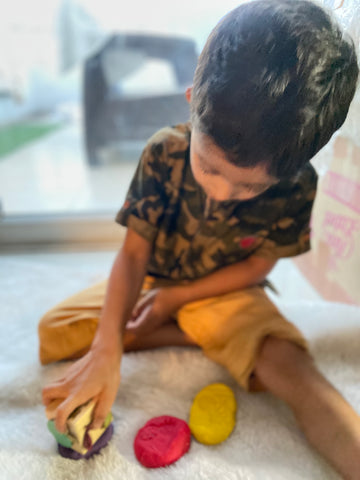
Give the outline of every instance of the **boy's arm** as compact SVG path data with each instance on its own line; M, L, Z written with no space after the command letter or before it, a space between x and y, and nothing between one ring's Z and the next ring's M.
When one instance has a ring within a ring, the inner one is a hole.
M245 260L222 268L199 279L193 281L188 284L169 288L168 294L173 298L174 306L176 305L176 310L187 303L213 296L221 295L260 284L275 265L276 260L272 260L253 255Z
M129 319L133 308L140 292L146 272L146 268L149 260L151 248L151 243L130 228L127 231L124 243L117 256L113 265L108 284L104 305L102 311L98 329L94 339L93 345L96 346L106 345L107 347L112 346L116 348L122 343L122 338L126 323Z
M120 380L120 366L122 354L123 332L141 288L145 274L151 248L151 244L131 229L128 229L124 243L115 260L110 276L104 305L96 334L89 352L68 369L64 378L44 388L43 393L43 403L47 406L55 399L63 399L56 412L55 426L59 431L64 432L67 418L74 409L91 399L95 399L96 405L93 418L92 427L97 428L101 427L115 399Z
M161 288L157 290L149 292L136 306L133 312L133 316L134 320L127 325L127 331L137 335L142 335L158 327L163 323L169 320L170 317L185 304L198 300L210 297L225 294L234 291L257 285L263 281L274 266L276 261L264 257L252 255L248 259L222 268L201 278L182 285Z
M289 191L285 209L279 212L279 218L274 222L268 235L260 247L249 257L243 261L220 269L198 280L193 281L188 285L174 288L171 293L180 307L186 303L204 298L223 294L256 285L262 282L274 266L277 258L292 256L306 252L310 247L310 222L312 207L316 193L317 181L317 174L309 162L299 173L294 180Z

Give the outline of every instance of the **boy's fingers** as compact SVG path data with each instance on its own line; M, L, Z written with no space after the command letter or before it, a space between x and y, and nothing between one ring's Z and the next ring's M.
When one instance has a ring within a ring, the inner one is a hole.
M46 386L42 390L42 394L43 402L45 405L50 401L55 398L63 398L68 396L70 392L72 383L74 379L78 376L83 367L82 362L80 362L81 358L79 361L72 365L68 371L66 376L54 381Z
M52 388L61 386L65 384L67 379L64 376L63 378L55 380L49 383L44 389L47 388Z
M84 397L72 395L65 399L57 409L56 414L55 421L55 425L57 430L62 433L66 433L66 422L71 413L79 406L86 402L88 399Z
M42 402L45 406L47 405L53 400L57 398L64 398L66 397L68 393L68 388L64 386L66 385L58 386L54 386L56 387L49 385L51 386L44 387L42 391Z
M102 427L107 416L111 409L114 398L113 400L112 396L108 393L103 393L99 398L99 399L94 410L93 419L90 428L100 428Z
M136 320L129 322L127 325L128 330L136 335L142 334L148 330L150 326L150 319L149 312L152 308L149 306L143 310L136 319Z
M142 312L143 313L139 316L137 321L130 325L129 331L134 333L137 336L141 336L149 333L155 330L168 321L168 319L159 317L152 312L152 307L151 305Z
M55 385L64 383L66 380L66 376L62 376L64 377L59 378L56 380L55 380L48 385Z
M139 302L134 308L132 312L132 316L135 320L137 316L138 317L141 312L145 306L147 304L141 303Z
M141 314L141 313L146 306L153 301L153 292L149 292L151 293L144 294L146 295L138 301L133 310L132 314L135 318L136 317Z
M53 420L56 416L56 411L58 407L64 400L64 398L56 398L58 399L51 400L46 406L46 407L45 413L48 420Z

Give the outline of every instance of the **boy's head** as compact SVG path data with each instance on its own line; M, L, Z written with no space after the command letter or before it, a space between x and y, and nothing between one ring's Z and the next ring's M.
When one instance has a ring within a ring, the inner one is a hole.
M238 7L223 18L212 32L200 56L196 70L191 95L191 117L193 126L192 167L201 184L207 183L207 179L201 176L201 159L198 159L196 143L202 148L202 158L209 147L231 165L247 171L256 169L266 176L259 181L259 194L262 185L270 185L279 179L292 176L326 144L334 132L343 124L356 88L358 73L357 59L352 41L344 36L340 29L322 8L306 0L257 0ZM232 197L241 199L256 196L249 194ZM216 172L216 166L212 162L211 169Z

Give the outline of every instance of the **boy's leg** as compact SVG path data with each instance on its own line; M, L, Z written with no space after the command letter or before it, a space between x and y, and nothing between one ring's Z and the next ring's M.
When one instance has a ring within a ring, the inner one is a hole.
M148 334L143 336L134 338L133 334L128 334L125 330L124 341L124 351L127 352L145 350L162 347L173 346L197 346L195 342L190 339L184 332L182 332L175 321L170 322L165 324Z
M257 355L265 337L272 335L292 341L305 349L307 344L300 331L283 317L261 287L254 287L189 303L180 309L177 313L177 318L180 329L196 344L200 346L205 354L214 361L224 366L245 390L263 390L264 388L258 378L253 376Z
M70 360L78 358L84 355L90 347L96 331L105 296L107 282L103 282L82 291L62 302L46 313L40 321L38 329L39 337L39 350L40 360L42 364L63 360ZM196 345L178 327L174 320L168 324L162 326L157 330L143 337L134 338L131 334L124 337L124 351L135 351L167 346L179 346ZM148 290L144 289L142 294Z
M321 374L317 369L309 354L304 350L291 342L270 336L265 339L255 366L255 375L268 390L286 402L291 408L308 440L334 467L346 479L360 479L360 417L328 381Z
M262 289L256 287L188 304L178 312L178 321L182 330L201 346L205 354L216 362L224 366L246 390L268 390L289 404L309 441L346 479L360 479L360 418L345 400L317 370L307 350L307 344L300 332L284 318Z
M130 331L125 330L124 337L124 351L126 352L146 350L156 348L174 346L198 346L188 335L179 328L176 318L171 318L167 323L163 324L158 328L146 334L136 336ZM146 276L144 280L141 296L153 289L160 288L176 284L176 281L165 279L160 279L150 276Z
M107 282L101 282L74 295L57 305L46 313L41 319L38 327L39 341L39 354L41 363L44 364L61 360L68 360L78 358L85 354L90 347L96 331L105 296Z

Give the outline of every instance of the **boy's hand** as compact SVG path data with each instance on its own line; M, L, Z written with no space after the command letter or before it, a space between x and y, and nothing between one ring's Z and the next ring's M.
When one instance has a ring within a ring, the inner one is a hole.
M88 353L69 367L64 377L44 388L42 393L44 406L48 406L53 399L63 399L62 403L58 406L56 413L55 424L58 431L65 433L66 429L66 421L69 416L75 409L89 400L94 399L96 403L91 428L101 428L107 415L111 409L113 403L115 399L120 382L120 369L121 353L118 348L111 348L107 349L101 346L93 345Z
M172 294L172 287L166 287L151 290L137 303L132 313L132 316L126 326L126 330L135 334L136 335L142 335L150 332L170 321L172 316L178 308L176 300Z

